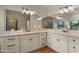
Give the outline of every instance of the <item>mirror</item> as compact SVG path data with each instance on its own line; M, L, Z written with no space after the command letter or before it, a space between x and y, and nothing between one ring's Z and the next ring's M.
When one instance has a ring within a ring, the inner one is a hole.
M6 22L6 30L12 30L10 29L18 30L18 19L12 18L8 18Z
M6 31L10 31L12 29L16 30L25 29L27 28L27 24L28 16L29 15L23 14L22 13L18 11L10 10L6 9Z
M42 19L42 26L43 28L47 28L52 29L53 27L53 18L49 16L45 17Z

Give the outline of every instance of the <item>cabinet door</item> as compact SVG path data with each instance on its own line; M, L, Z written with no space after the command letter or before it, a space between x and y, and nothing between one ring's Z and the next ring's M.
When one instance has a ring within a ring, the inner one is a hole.
M63 53L67 53L68 51L68 40L67 36L60 36L60 47L59 52Z
M20 36L20 44L21 48L20 48L22 53L25 53L30 51L30 43L28 35L24 36ZM30 38L30 40L31 40L31 39Z
M52 48L53 44L52 46L52 36L51 32L48 32L47 35L47 46L51 48Z
M30 43L30 47L31 51L32 51L39 48L39 45L40 41L39 43L40 37L40 35L38 34L34 34L30 36L30 40L31 38Z
M40 47L38 46L40 37L39 34L34 34L32 35L28 35L22 36L20 37L21 47L21 52L30 52Z
M68 52L68 38L65 36L60 35L51 33L51 35L49 32L48 36L47 43L48 46L57 52Z
M57 52L59 51L59 43L60 41L59 36L50 32L49 31L47 39L47 43L48 47L49 47Z
M39 40L40 44L39 43L40 47L41 48L47 46L47 33L40 33L40 42Z
M59 48L60 42L59 36L54 34L52 37L52 49L53 49L57 52L59 52L60 46Z

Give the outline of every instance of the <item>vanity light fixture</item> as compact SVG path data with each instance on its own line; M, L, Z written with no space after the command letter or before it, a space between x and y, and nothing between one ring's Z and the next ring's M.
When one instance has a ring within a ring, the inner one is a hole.
M72 5L68 5L70 6L61 7L59 11L59 13L63 14L66 13L71 12L69 11L73 12L74 10L73 6Z
M68 10L73 12L74 10L74 8L72 6L72 5L68 7Z
M59 13L63 14L64 13L62 9L60 7Z
M65 12L63 13L68 13L68 7L65 7L63 11Z
M29 9L22 7L22 14L24 14L24 13L28 15L28 14L32 15L36 12L33 11L33 9Z
M29 12L32 16L35 12L31 9L30 8Z

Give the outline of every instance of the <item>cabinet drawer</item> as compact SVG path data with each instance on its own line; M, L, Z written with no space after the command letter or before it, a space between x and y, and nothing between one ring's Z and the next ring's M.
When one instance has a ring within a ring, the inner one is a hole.
M3 43L1 45L1 51L4 52L8 52L15 51L19 52L19 41L15 41L17 42L13 42Z
M18 37L14 36L16 37L7 37L3 38L2 42L5 43L9 43L19 41L19 37L17 36Z
M46 41L48 39L45 37L40 39L42 40L40 41Z
M79 53L79 46L77 45L69 45L69 52L72 53Z
M12 53L19 53L19 46L17 46L13 44L12 45L8 45L3 47L2 49L1 47L1 52L7 53L11 52Z
M0 45L4 48L2 49L10 48L19 47L19 43L17 41L16 43L12 43L8 44L9 43L6 44L4 44Z
M41 37L46 37L46 33L40 33Z
M69 42L74 44L78 43L79 45L79 38L70 37L69 40Z

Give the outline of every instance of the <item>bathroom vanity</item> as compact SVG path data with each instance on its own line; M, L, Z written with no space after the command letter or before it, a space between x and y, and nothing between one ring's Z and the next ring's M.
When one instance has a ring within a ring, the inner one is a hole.
M33 30L29 32L22 32L20 31L16 32L18 31L12 32L8 32L4 34L3 32L3 35L0 35L0 52L5 53L22 53L31 52L43 47L47 46L53 50L57 51L55 52L64 53L79 53L79 31L73 30L68 30L68 32L64 32L60 29L42 29L38 30Z
M4 34L0 36L0 49L1 47L0 51L3 53L22 53L31 52L37 49L47 46L47 31L43 30L37 31L35 30L34 32L34 30L30 32L14 32L12 35L12 32L9 32Z
M48 35L47 33L48 38L47 39L47 43L48 47L49 47L57 52L64 53L79 53L79 31L73 30L68 30L68 32L62 32L62 30L58 30L57 28L57 30L55 29L53 30L49 30Z

